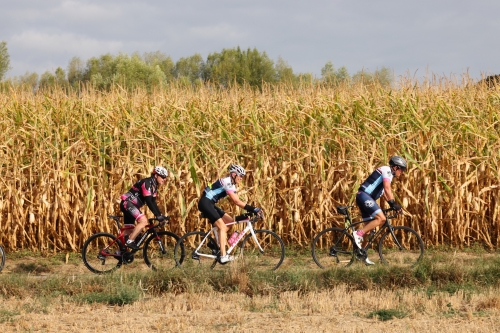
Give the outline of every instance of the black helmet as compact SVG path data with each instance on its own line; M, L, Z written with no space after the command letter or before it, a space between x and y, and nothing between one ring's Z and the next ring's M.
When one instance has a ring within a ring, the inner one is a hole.
M392 166L397 166L404 171L407 169L407 164L406 160L399 156L394 156L390 158L389 165Z

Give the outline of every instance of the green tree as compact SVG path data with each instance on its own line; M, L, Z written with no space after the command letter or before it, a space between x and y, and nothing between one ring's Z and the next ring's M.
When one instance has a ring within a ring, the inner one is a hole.
M383 67L379 70L377 70L373 73L368 72L363 70L356 73L353 77L353 83L362 83L366 85L376 84L377 83L385 87L392 85L393 81L393 77L392 72L389 68Z
M84 62L78 57L73 57L70 61L68 65L67 72L67 78L69 85L70 85L75 88L79 86L78 85L83 79L85 67Z
M55 85L56 79L54 75L48 71L45 71L40 77L39 84L39 88L43 90L49 89L54 87Z
M328 83L334 82L335 80L335 70L332 62L330 61L329 60L321 70L322 78L323 82Z
M7 44L5 41L1 41L3 42L0 42L0 82L10 68L10 57L8 53Z
M334 68L333 63L329 60L321 70L322 76L322 82L326 84L332 85L336 85L341 83L350 81L350 76L346 67L344 66L343 66L336 71Z
M198 81L203 78L203 73L205 64L201 55L196 53L195 55L185 58L181 58L176 62L174 70L174 77L178 79L182 78L189 80L189 82L194 83Z
M212 53L207 58L204 74L205 79L226 87L231 85L235 82L240 85L247 83L252 86L261 88L263 82L272 83L276 82L277 76L273 61L269 58L265 52L261 53L255 48L252 51L250 48L243 52L238 46L236 49L224 49L219 53Z
M39 76L36 72L31 73L27 72L27 73L19 77L15 77L14 80L15 84L20 85L22 85L28 87L34 91L36 91L38 87L39 83Z
M153 52L145 53L143 57L146 64L153 67L158 66L165 76L166 81L172 81L174 77L175 65L171 57L166 55L159 51Z
M297 81L297 77L293 72L293 70L291 66L290 67L286 61L285 61L280 57L279 57L276 63L275 68L278 83L279 82L295 84Z

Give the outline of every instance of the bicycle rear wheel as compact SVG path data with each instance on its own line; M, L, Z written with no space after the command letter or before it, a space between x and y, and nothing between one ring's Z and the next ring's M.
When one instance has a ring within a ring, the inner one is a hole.
M352 264L354 259L352 249L351 240L344 229L333 227L334 228L329 228L322 231L315 237L312 243L312 255L313 259L318 266L325 269L340 266L348 266Z
M209 244L217 244L210 234L207 239L201 244L207 233L200 231L195 231L183 235L177 242L174 249L174 258L177 266L188 267L197 267L200 265L204 265L208 267L213 264L215 259L210 257L206 257L205 255L217 255L219 249L215 248L213 249L208 246Z
M414 230L405 226L397 226L393 227L394 238L389 229L382 237L379 242L379 255L382 262L386 264L405 266L413 266L422 259L424 251L424 244L419 234Z
M2 271L3 267L4 267L6 258L5 251L3 247L3 246L0 245L0 271Z
M120 242L116 240L116 236L108 233L98 233L89 237L82 247L82 258L85 265L91 272L98 274L110 273L122 265Z
M260 270L269 270L274 271L282 264L285 254L285 247L281 238L275 233L269 230L254 230L257 242L257 244L252 234L247 235L242 242L240 246L240 252L239 256L243 256L245 264Z
M175 267L176 264L174 259L173 250L179 238L176 234L168 231L157 231L158 238L153 234L144 242L143 255L145 263L153 270L163 270ZM180 260L181 262L185 259L181 256Z

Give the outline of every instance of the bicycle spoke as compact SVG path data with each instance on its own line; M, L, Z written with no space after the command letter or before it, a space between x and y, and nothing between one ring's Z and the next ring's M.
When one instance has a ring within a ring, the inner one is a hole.
M413 266L422 258L424 251L424 245L422 240L418 233L409 227L403 226L397 226L393 229L395 240L389 230L383 235L379 243L379 254L382 261L387 264L405 266Z
M166 231L157 232L159 239L153 234L145 241L143 251L144 260L149 267L154 270L163 270L175 267L174 252L174 248L179 237L173 233Z
M82 258L85 265L88 269L94 273L101 274L111 272L122 265L121 257L121 250L118 242L115 242L116 237L107 233L99 233L91 236L85 243L82 248Z
M5 250L4 250L3 246L0 245L0 271L2 271L3 267L4 267L6 258L5 254Z
M255 230L257 240L257 244L251 234L247 235L240 246L240 256L243 256L245 264L252 269L271 270L276 270L283 262L285 254L285 250L283 242L279 236L273 232L268 230Z
M353 261L352 247L350 239L346 234L344 230L339 228L331 228L321 231L314 239L312 245L312 255L313 259L320 268L324 268L326 269L338 266L349 266Z
M216 255L218 250L212 249L208 246L209 242L208 238L198 250L196 255L195 251L200 245L204 238L206 233L199 231L194 231L186 234L180 238L175 247L174 252L174 259L178 266L182 265L182 267L197 267L197 265L204 265L208 267L213 264L214 258L203 256L206 255Z

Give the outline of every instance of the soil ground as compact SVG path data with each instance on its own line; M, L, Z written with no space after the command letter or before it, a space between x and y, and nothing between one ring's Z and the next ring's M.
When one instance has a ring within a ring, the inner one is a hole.
M460 291L452 295L445 293L430 297L422 291L406 290L389 291L385 290L351 291L341 286L334 289L316 293L300 294L296 292L287 292L269 296L248 296L236 293L170 294L160 297L151 297L146 290L140 300L132 304L121 306L110 306L102 304L78 304L64 297L46 300L35 297L2 299L0 307L0 331L5 332L140 332L148 331L162 332L301 332L500 332L500 298L498 290L492 289L479 294L470 295ZM76 255L60 255L41 259L35 256L9 257L1 275L18 273L23 270L34 278L42 278L52 275L71 277L90 274ZM404 314L401 319L395 318L385 321L367 315L385 309L401 309ZM128 270L134 269L149 270L139 259L134 265L122 268Z

